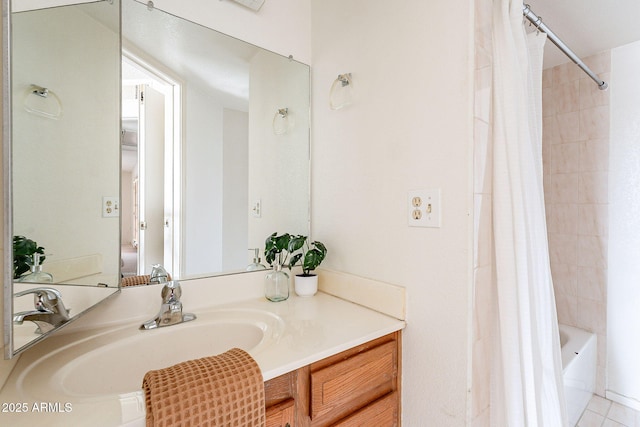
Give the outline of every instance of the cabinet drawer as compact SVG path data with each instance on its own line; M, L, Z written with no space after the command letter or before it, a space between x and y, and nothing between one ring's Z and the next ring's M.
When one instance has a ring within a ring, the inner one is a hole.
M339 419L348 414L353 412L384 395L396 390L397 368L397 344L394 340L353 356L344 360L311 373L311 420L322 418L329 420Z
M294 399L290 399L275 405L271 406L266 409L266 427L294 427L295 411Z
M356 427L366 425L392 427L398 425L398 392L393 392L383 397L363 408L354 414L334 424L334 427Z

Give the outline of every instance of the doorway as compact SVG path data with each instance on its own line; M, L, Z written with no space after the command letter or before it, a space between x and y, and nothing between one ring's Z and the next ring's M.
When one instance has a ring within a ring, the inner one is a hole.
M161 264L175 277L179 277L181 247L180 242L180 206L180 178L182 129L181 82L143 58L123 50L122 69L122 135L121 139L122 155L122 198L121 203L122 225L122 275L127 276L149 274L153 264Z

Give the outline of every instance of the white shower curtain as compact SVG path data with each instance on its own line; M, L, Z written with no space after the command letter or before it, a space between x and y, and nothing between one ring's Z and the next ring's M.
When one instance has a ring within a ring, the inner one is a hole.
M493 95L494 169L493 173L495 264L497 309L495 322L491 396L491 425L503 427L558 427L567 425L566 405L564 399L558 327L548 251L542 176L541 100L542 56L546 35L533 33L527 36L524 29L521 0L493 0L493 47L494 66Z

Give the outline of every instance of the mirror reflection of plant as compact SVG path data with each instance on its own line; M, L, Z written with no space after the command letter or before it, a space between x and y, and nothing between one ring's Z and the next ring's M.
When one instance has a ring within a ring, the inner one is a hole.
M44 252L44 247L39 246L36 242L23 236L13 236L13 279L19 279L21 276L30 271L33 264L33 254L38 253L42 255L39 259L39 264L43 263L45 259Z
M302 259L302 264L303 276L309 276L313 274L309 273L314 270L319 266L326 256L327 252L326 246L321 241L313 241L309 242L308 236L298 235L296 236L291 236L287 249L287 251L291 254L290 267L296 265L297 262Z

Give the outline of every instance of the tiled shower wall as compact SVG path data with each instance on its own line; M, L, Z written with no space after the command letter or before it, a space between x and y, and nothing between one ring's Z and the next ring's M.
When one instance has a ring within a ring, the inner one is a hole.
M472 427L488 427L490 423L489 409L491 364L490 360L491 342L491 320L494 309L493 284L492 206L492 158L493 154L491 132L491 94L492 72L491 18L492 2L488 0L476 1L475 56L474 154L474 274L472 384L470 418Z
M559 322L596 333L598 340L597 393L604 397L606 356L606 292L607 286L608 188L609 116L609 92L599 90L596 84L572 62L543 71L543 151L545 195L550 256ZM609 81L611 54L606 52L583 59L586 64L605 81Z

